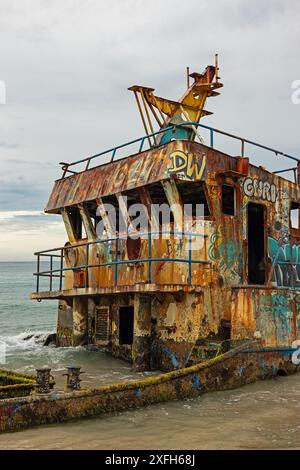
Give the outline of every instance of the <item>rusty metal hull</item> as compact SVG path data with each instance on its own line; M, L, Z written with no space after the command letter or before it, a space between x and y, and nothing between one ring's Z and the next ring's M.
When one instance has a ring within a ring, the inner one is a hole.
M34 396L21 398L0 400L0 432L6 432L19 430L43 424L58 423L73 419L93 416L101 416L107 413L130 410L136 408L164 401L196 397L208 392L232 389L259 380L263 380L281 375L286 375L299 371L299 367L292 364L290 354L286 351L259 350L259 343L249 342L211 360L186 368L144 379L105 386L98 388L68 393L60 392L51 393L46 396Z
M192 360L205 359L205 355L199 358L195 352L206 343L214 342L224 351L230 342L249 340L259 333L263 347L292 347L293 342L299 338L299 317L300 291L287 288L279 289L272 287L237 286L233 287L204 287L194 286L184 289L179 285L146 285L142 284L117 289L103 288L84 288L53 293L53 298L60 298L60 307L58 311L57 344L61 346L72 346L78 344L98 344L95 328L98 310L105 307L107 311L107 334L105 341L106 350L116 357L124 358L133 363L134 367L141 370L150 369L172 370L178 366L185 367ZM120 340L119 309L124 306L132 306L134 313L133 340L132 345L121 346ZM151 359L144 362L140 358L150 354ZM81 336L76 333L82 328ZM149 312L144 319L148 307ZM77 299L76 306L73 299Z

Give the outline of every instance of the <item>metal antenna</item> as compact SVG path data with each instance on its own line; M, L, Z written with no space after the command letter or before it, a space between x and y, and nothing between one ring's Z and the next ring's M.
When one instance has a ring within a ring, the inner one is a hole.
M186 74L187 84L187 88L188 90L190 86L189 75L190 71L190 67L186 67Z

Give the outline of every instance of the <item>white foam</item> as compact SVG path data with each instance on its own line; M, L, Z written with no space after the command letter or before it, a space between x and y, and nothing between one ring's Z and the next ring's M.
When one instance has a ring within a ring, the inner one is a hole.
M52 332L38 331L26 331L16 335L8 336L0 336L0 342L4 343L6 348L7 353L10 353L18 351L34 351L43 348L43 344L47 337Z

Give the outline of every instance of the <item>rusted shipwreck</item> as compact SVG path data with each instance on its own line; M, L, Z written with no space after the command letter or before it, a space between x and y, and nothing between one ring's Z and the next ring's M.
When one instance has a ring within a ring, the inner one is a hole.
M284 369L283 358L300 337L300 170L299 159L276 150L201 124L200 119L210 113L204 109L206 98L218 95L221 86L217 62L202 73L187 73L187 90L178 102L156 96L152 88L133 85L130 89L134 94L146 133L142 138L73 163L62 163L62 177L56 181L45 211L62 216L68 239L63 247L37 252L37 289L32 295L33 300L58 299L57 346L91 345L103 345L112 355L131 361L137 370L159 369L164 370L178 369L205 360L253 338L260 340L261 347L277 357L276 369ZM130 208L140 202L148 213L147 233L133 240L130 235ZM262 149L268 151L273 164L288 158L295 166L273 172L249 163L248 156ZM189 230L182 223L182 206L201 203L204 211L200 234L193 229L195 214L190 213ZM215 147L215 140L220 137L233 139L240 144L238 156L227 155ZM149 209L154 204L168 204L171 208L171 218L166 225L157 212ZM107 206L114 208L125 223L121 228L110 216ZM191 244L197 236L203 237L198 249L192 249ZM128 145L137 145L138 152L127 157ZM100 222L104 225L101 234L96 230ZM158 124L160 130L154 131L153 120ZM286 173L292 176L291 180L282 177Z
M62 247L37 252L36 291L30 296L35 300L58 299L56 346L90 345L102 347L113 356L130 361L136 370L161 370L162 374L134 381L73 392L54 391L48 394L0 400L0 430L8 430L130 408L160 401L193 396L209 391L235 387L257 380L299 371L300 354L300 159L277 150L202 124L199 120L210 113L203 108L207 98L217 96L221 87L217 61L201 74L187 72L187 88L179 102L155 96L154 89L138 86L129 88L134 94L146 133L144 137L73 163L62 163L62 176L55 183L46 208L46 213L62 215L68 240ZM294 165L273 171L251 164L248 157L262 150L272 156L273 165L289 159ZM229 155L216 148L219 138L232 139L239 146L238 155ZM137 204L141 205L148 224L142 230L135 227L131 209ZM167 222L157 207L162 204L169 209ZM200 223L195 207L198 203L202 209ZM137 153L129 155L132 144L137 147Z

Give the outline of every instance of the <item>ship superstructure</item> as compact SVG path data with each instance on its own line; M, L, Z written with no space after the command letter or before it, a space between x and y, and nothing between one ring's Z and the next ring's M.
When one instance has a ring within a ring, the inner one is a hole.
M62 163L62 177L56 181L45 211L62 217L68 238L64 246L37 253L37 289L32 295L32 299L58 299L57 346L96 345L103 347L113 355L131 361L137 370L159 369L164 370L178 369L206 359L250 339L260 339L261 347L276 352L289 347L300 338L300 159L276 150L204 125L201 120L209 112L204 109L207 98L217 96L221 85L217 61L202 73L188 73L187 90L178 102L156 96L154 89L135 85L130 88L136 100L146 135L127 144L137 148L137 152L118 160L118 151L126 151L126 144L73 163ZM281 169L276 173L252 164L249 160L259 146L269 152L273 160L291 159L294 167ZM215 147L215 137L220 134L240 143L239 155L228 155ZM133 214L135 205L142 205L147 224L137 237ZM170 207L169 220L165 221L160 211L155 209L159 204ZM198 203L202 208L202 216L199 224L194 208ZM294 181L283 178L286 172L294 174ZM110 157L109 163L100 164L104 157ZM192 208L188 214L183 210L187 206Z

